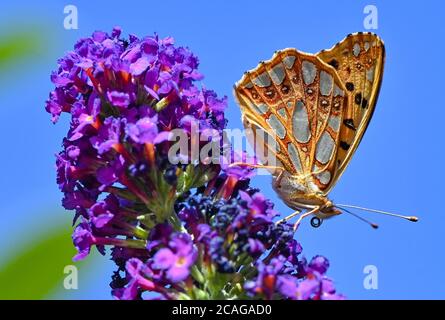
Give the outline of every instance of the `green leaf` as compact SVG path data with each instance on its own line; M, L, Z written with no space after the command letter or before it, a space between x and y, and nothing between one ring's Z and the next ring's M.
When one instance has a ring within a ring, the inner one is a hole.
M196 173L195 176L196 176L193 182L193 186L192 187L196 188L202 186L208 182L213 178L216 176L217 172L214 167L210 166L200 165L195 168Z
M63 288L63 280L66 275L64 272L65 265L74 265L80 267L90 262L73 263L72 258L75 254L75 250L71 239L72 227L67 224L61 224L59 223L43 234L35 235L31 234L31 239L23 243L18 250L8 261L4 262L0 265L0 299L40 299L47 298L50 293ZM47 226L55 223L48 221Z
M193 173L194 169L193 165L189 164L186 168L186 170L179 174L178 177L177 185L177 189L179 193L183 193L189 190L193 181Z
M178 176L177 185L177 195L179 195L185 192L186 190L186 174L185 172L181 172Z
M44 62L53 63L49 61L54 61L55 50L55 45L60 37L59 31L49 26L46 21L39 20L35 20L30 17L28 20L26 18L19 21L1 22L0 25L0 86L4 87L7 86L15 85L17 81L23 81L24 74L28 75L31 69L43 66Z
M42 53L43 41L41 34L38 30L19 30L7 35L0 37L0 69L3 69L7 67L11 67L11 63L17 63L22 60L25 59L35 58L36 55L40 55Z

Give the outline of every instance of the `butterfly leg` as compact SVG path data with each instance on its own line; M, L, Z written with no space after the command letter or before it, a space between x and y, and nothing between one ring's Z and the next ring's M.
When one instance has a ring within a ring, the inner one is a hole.
M242 166L244 166L254 168L265 169L280 170L280 174L284 172L286 170L282 167L277 166L273 166L258 164L252 164L240 162L235 162L231 164L230 163L229 167Z
M281 180L282 180L284 176L285 171L282 167L282 169L276 178L276 180L275 184L278 186L282 185L281 184Z
M294 217L301 213L301 210L298 210L293 213L289 215L284 218L277 221L276 224L284 223L288 221Z
M293 229L294 229L295 232L298 228L301 222L304 218L313 214L317 212L320 208L321 207L315 207L315 208L307 212L306 212L300 216L294 225Z

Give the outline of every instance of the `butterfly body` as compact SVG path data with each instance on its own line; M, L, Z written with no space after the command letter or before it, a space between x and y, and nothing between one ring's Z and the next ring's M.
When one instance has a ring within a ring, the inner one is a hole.
M341 212L335 208L332 201L328 199L318 187L314 178L311 176L302 177L297 175L292 176L284 172L280 175L274 176L272 185L274 189L286 205L295 210L312 210L316 208L320 209L314 214L321 219L325 219L340 214Z
M252 132L250 139L256 154L266 166L279 168L271 171L273 178L273 188L288 206L298 211L307 210L319 217L325 218L341 213L328 198L328 194L344 171L360 142L374 111L383 74L384 56L384 45L379 37L371 33L357 33L350 35L329 50L324 50L316 54L305 53L292 48L277 51L271 60L260 63L256 68L245 73L241 80L235 86L235 95L241 108L243 123L246 129Z

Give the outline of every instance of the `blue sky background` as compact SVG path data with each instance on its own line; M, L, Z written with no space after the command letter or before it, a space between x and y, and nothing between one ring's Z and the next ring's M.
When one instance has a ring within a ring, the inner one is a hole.
M421 221L415 224L370 213L363 215L380 224L380 230L373 230L359 221L346 215L327 221L318 229L312 229L307 222L299 231L297 237L302 243L307 257L322 253L331 260L330 276L335 279L339 291L354 299L404 299L445 298L441 273L445 260L443 245L444 216L441 190L445 177L442 166L445 155L444 148L443 120L445 116L443 55L445 51L443 16L445 5L439 1L423 1L415 5L400 1L186 1L127 1L111 1L21 1L3 2L0 6L0 33L4 34L20 26L43 25L45 43L42 55L8 70L0 70L0 110L1 114L0 181L0 262L13 253L17 243L29 239L36 230L43 233L58 221L70 222L72 215L59 209L61 197L55 182L54 156L67 129L67 116L54 127L44 109L44 102L52 86L49 80L50 71L56 67L56 59L71 49L77 38L86 36L98 29L110 31L114 25L121 25L125 35L132 33L142 36L156 32L163 36L173 35L177 44L189 46L201 59L200 70L207 76L202 83L229 98L228 127L241 128L240 113L232 95L232 86L246 70L255 67L259 60L269 59L274 51L286 47L295 47L309 53L330 47L350 32L363 31L363 8L369 3L378 7L378 33L385 42L387 51L384 79L375 115L357 152L331 195L334 201L418 215ZM76 291L58 291L51 297L64 298L110 298L108 284L114 266L106 259L99 259L87 274L81 273L81 287ZM254 178L253 183L276 203L276 208L284 214L292 212L273 193L268 175ZM68 4L77 5L79 15L79 30L63 30L63 7ZM374 264L378 269L378 290L366 290L363 286L363 267Z

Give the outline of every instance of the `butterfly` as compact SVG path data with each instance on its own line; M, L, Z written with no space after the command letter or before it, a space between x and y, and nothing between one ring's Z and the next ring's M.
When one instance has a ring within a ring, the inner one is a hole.
M296 212L282 220L288 220L304 211L300 216L295 226L306 216L314 215L311 225L318 226L324 219L338 215L345 211L352 213L329 200L328 195L348 165L368 126L376 106L383 75L385 56L385 47L383 42L376 34L359 32L348 36L330 49L313 54L305 53L292 48L276 51L271 60L262 62L254 69L246 72L234 87L234 93L242 112L243 125L251 132L250 142L255 149L261 148L274 156L274 163L268 163L269 157L259 154L264 167L270 169L273 176L273 188L284 202Z

